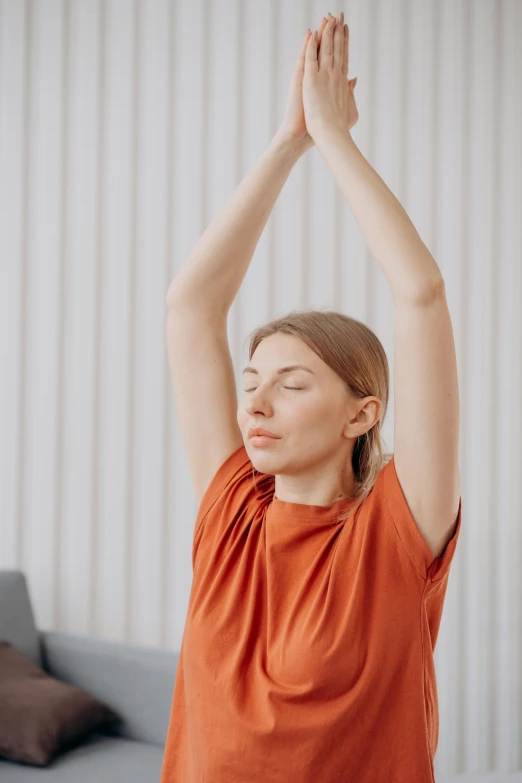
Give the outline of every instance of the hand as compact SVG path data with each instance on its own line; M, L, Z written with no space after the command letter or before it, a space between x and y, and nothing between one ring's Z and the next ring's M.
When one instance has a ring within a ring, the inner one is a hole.
M307 130L312 137L326 124L336 126L342 131L348 133L358 120L359 116L355 102L354 93L356 79L348 80L348 62L349 36L348 25L343 25L344 15L342 11L337 19L329 14L330 18L322 36L320 53L313 37L309 37L306 48L302 98Z
M301 50L292 75L288 97L285 116L278 132L286 138L294 139L305 151L315 144L307 129L304 112L302 94L302 90L307 46L312 34L307 30ZM320 49L321 38L328 21L323 18L318 33L316 48Z

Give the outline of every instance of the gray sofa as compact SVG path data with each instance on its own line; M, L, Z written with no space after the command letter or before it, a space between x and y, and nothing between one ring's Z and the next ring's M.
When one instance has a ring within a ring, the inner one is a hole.
M47 767L37 767L0 758L0 783L62 783L88 782L105 783L158 783L160 775L178 657L177 652L52 631L36 629L26 578L22 571L4 570L0 573L0 638L8 641L23 654L57 679L75 685L104 702L124 718L117 733L91 733L82 744L59 755Z

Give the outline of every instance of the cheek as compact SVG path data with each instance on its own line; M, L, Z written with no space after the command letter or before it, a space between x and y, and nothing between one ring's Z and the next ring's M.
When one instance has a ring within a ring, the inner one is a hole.
M309 392L296 392L292 395L292 392L287 393L293 396L281 400L280 409L282 413L288 421L293 423L298 426L303 425L312 430L323 427L326 417L331 417L332 414L324 400L316 394Z
M309 438L325 443L338 433L340 417L339 413L334 404L325 404L323 400L317 401L313 404L301 407L296 407L294 411L295 421L300 423L304 431Z
M308 401L305 403L290 405L284 415L285 427L295 440L299 440L303 447L307 449L315 444L324 444L328 443L332 429L332 412L326 409L322 403Z
M250 419L249 415L246 412L244 408L240 403L237 410L236 420L239 427L242 433L245 434L245 429L247 426Z
M322 399L318 399L317 396L309 394L303 397L298 397L295 399L287 400L285 407L290 415L296 419L306 421L312 427L320 426L327 416L331 416L331 412Z

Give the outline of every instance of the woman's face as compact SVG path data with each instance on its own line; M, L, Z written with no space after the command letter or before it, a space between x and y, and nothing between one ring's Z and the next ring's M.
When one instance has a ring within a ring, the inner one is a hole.
M357 412L367 399L353 400L341 378L313 351L297 337L280 332L261 340L249 364L258 372L246 371L243 375L243 394L238 405L237 420L243 436L246 450L255 468L264 473L305 473L313 470L314 465L344 465L351 455L355 438L359 435L366 417L357 419ZM249 429L256 426L264 427L281 437L269 441L267 445L254 445L249 436ZM301 363L311 370L299 369L281 373L280 369Z

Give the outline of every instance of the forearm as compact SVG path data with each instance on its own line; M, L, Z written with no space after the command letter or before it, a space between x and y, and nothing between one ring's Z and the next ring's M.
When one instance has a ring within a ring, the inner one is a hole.
M167 304L171 305L177 302L197 301L199 305L226 313L230 309L246 273L261 234L278 196L294 165L304 152L299 143L282 137L276 134L260 159L248 172L225 204L213 219L171 282L167 295Z
M360 151L349 133L330 126L313 135L315 143L330 169L363 234L371 253L380 266L389 284L395 301L420 301L430 294L442 279L440 268L419 235L403 207Z

